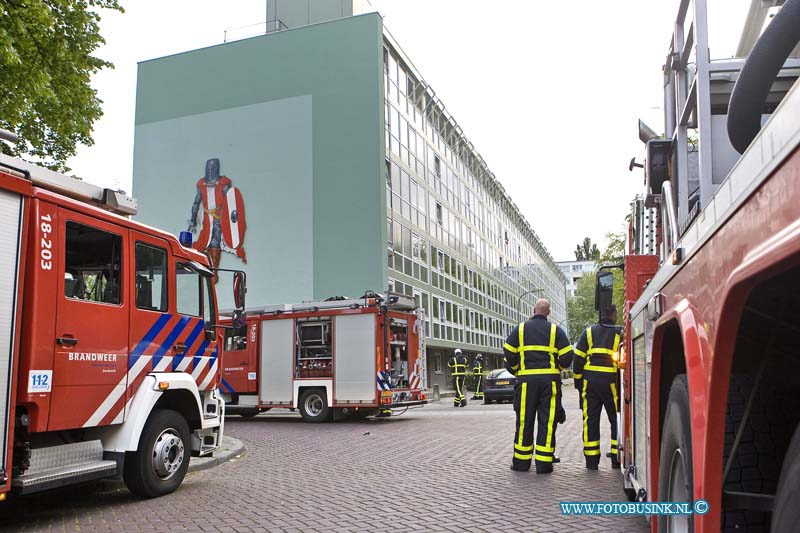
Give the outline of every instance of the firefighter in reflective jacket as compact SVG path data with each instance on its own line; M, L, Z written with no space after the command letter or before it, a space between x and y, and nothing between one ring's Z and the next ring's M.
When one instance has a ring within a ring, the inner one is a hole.
M552 473L555 448L555 432L559 409L558 401L560 374L559 367L568 367L572 358L572 348L564 330L547 320L550 310L549 301L540 298L535 304L533 317L513 329L504 344L504 349L506 368L517 377L514 405L517 419L511 470L528 471L534 459L537 473ZM538 424L534 444L534 423Z
M464 407L467 403L464 393L464 388L466 375L467 361L466 357L462 353L460 349L456 349L453 356L450 359L448 363L453 379L453 385L456 392L456 395L454 399L454 407Z
M575 356L573 366L576 383L581 379L581 402L583 417L583 435L584 453L587 469L597 470L600 459L600 421L601 411L605 408L611 429L611 440L610 453L613 468L620 468L618 457L617 424L618 397L616 384L618 352L622 336L622 328L615 325L617 320L617 307L612 305L602 310L600 323L591 326L584 331L574 349Z
M483 366L484 356L479 353L474 357L472 373L475 378L475 392L471 399L478 400L484 398L482 378L483 378Z

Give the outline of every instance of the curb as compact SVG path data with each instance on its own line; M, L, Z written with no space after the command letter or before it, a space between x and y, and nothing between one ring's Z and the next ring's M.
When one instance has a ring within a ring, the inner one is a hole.
M246 449L242 441L226 435L223 438L222 448L225 448L224 451L217 452L213 457L192 458L188 470L189 473L196 472L208 469L229 461L234 458L242 454Z

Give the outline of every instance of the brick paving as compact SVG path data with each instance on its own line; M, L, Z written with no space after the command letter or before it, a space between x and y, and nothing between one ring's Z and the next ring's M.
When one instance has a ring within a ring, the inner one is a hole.
M558 452L562 460L553 474L545 476L509 471L515 418L509 404L486 406L472 401L464 410L451 407L447 400L389 419L347 421L321 425L303 424L297 414L271 412L252 419L227 418L225 431L244 442L248 449L243 456L211 469L190 474L175 494L153 500L137 500L118 482L99 482L13 499L0 504L0 531L220 531L243 532L270 531L353 531L648 531L642 517L562 517L558 501L625 501L619 471L612 470L606 458L597 473L585 470L581 453L580 415L574 390L565 388L566 423L558 428ZM608 433L604 426L603 449L608 449Z

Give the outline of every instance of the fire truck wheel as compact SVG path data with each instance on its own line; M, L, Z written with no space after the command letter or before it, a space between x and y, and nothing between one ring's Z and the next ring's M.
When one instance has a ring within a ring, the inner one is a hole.
M658 497L659 501L668 501L679 502L692 501L693 474L689 400L687 375L682 374L673 379L668 399L665 420L662 433L659 468ZM685 531L693 532L694 526L691 515L674 515L658 517L658 532Z
M800 427L799 425L794 434L783 462L773 512L771 527L771 533L789 533L797 530L798 523L800 523L800 508L797 504L800 499Z
M319 423L324 422L330 419L333 410L328 406L325 391L322 389L308 389L301 395L298 407L301 415L305 422Z
M153 498L168 494L176 490L183 480L188 469L191 452L190 445L191 436L188 425L184 418L176 411L164 409L152 412L146 423L140 439L137 452L126 452L123 474L124 481L131 492L143 498Z

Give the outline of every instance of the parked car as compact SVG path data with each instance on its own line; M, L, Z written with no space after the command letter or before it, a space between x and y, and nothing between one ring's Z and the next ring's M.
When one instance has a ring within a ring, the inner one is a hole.
M495 401L513 401L515 391L516 377L505 369L496 369L489 372L484 381L484 404L490 404Z

